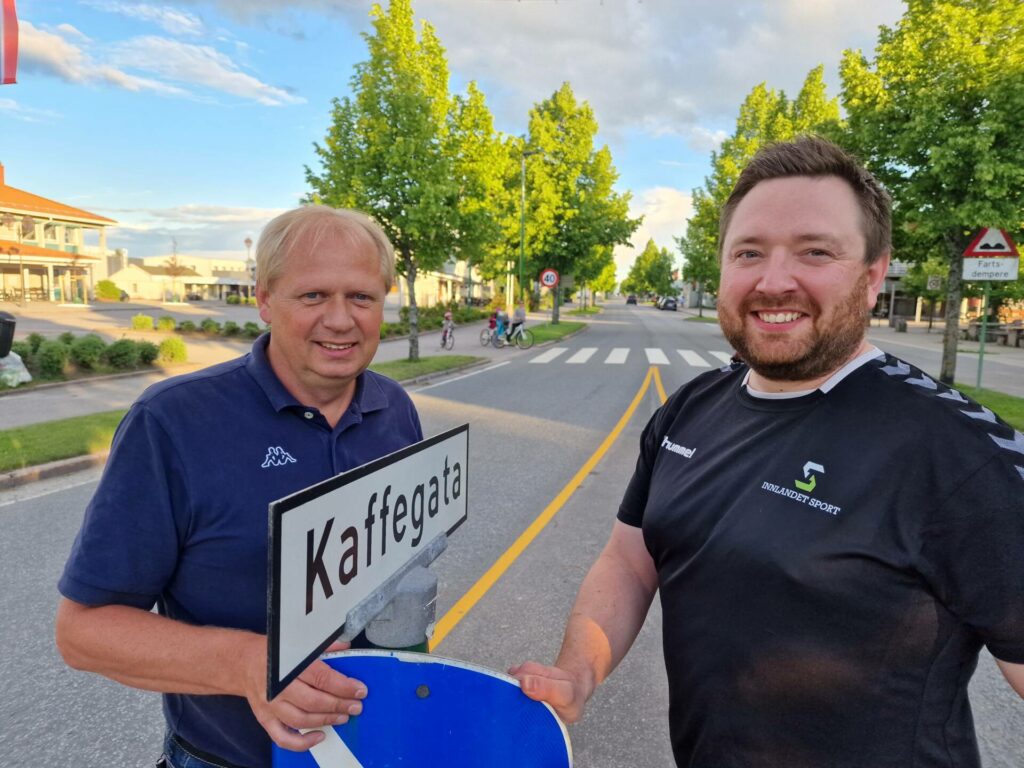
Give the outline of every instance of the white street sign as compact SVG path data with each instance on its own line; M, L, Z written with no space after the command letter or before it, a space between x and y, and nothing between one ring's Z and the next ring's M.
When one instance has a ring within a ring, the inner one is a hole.
M1019 277L1019 257L1017 249L1008 233L997 228L990 227L981 230L964 252L962 277L966 280L980 280L1013 281Z
M281 690L337 637L352 611L426 549L440 534L451 534L467 517L468 449L468 425L463 425L313 486L270 504L270 582L268 586L268 693L272 697Z

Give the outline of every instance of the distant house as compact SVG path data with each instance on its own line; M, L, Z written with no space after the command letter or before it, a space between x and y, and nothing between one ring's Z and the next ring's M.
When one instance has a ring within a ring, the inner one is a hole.
M6 184L4 166L0 163L0 301L32 300L74 302L86 301L92 291L94 280L94 268L101 267L107 251L106 228L118 224L114 220L13 187Z

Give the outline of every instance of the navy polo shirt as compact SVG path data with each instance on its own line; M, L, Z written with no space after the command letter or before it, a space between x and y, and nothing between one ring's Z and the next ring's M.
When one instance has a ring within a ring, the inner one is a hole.
M416 407L398 383L368 370L361 374L350 406L333 430L317 409L299 403L274 375L266 354L269 335L262 336L245 357L152 385L133 405L116 432L105 471L90 504L59 583L62 595L84 605L122 604L148 610L155 605L163 616L188 623L266 632L268 503L423 439ZM166 694L163 707L169 728L194 746L238 766L270 766L270 741L242 697Z

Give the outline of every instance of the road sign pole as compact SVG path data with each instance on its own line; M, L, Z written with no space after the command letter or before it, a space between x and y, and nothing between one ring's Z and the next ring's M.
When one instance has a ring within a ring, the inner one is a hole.
M976 387L977 391L981 389L983 364L985 344L987 335L987 324L989 297L990 281L984 281L984 287L982 313L982 319L980 337L979 355L977 372Z
M376 648L426 653L428 649L428 630L434 624L438 582L437 576L428 568L420 566L413 569L401 580L392 599L385 607L367 626L365 631L367 640Z

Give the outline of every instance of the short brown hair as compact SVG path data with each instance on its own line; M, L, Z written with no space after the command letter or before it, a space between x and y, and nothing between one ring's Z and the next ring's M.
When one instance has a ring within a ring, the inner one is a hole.
M382 228L365 214L351 209L340 209L319 205L307 205L287 211L271 220L263 229L256 250L256 285L263 289L269 289L284 269L284 263L292 245L307 234L312 234L314 244L328 232L336 232L352 238L361 238L374 246L380 259L381 273L386 290L390 290L394 281L395 265L394 249Z
M865 263L872 264L891 249L891 198L873 175L853 156L832 142L817 136L802 136L792 141L768 144L758 151L744 169L720 213L718 250L720 256L728 227L735 210L744 197L759 183L773 179L799 176L814 177L834 176L848 182L861 208L863 232L865 239Z

